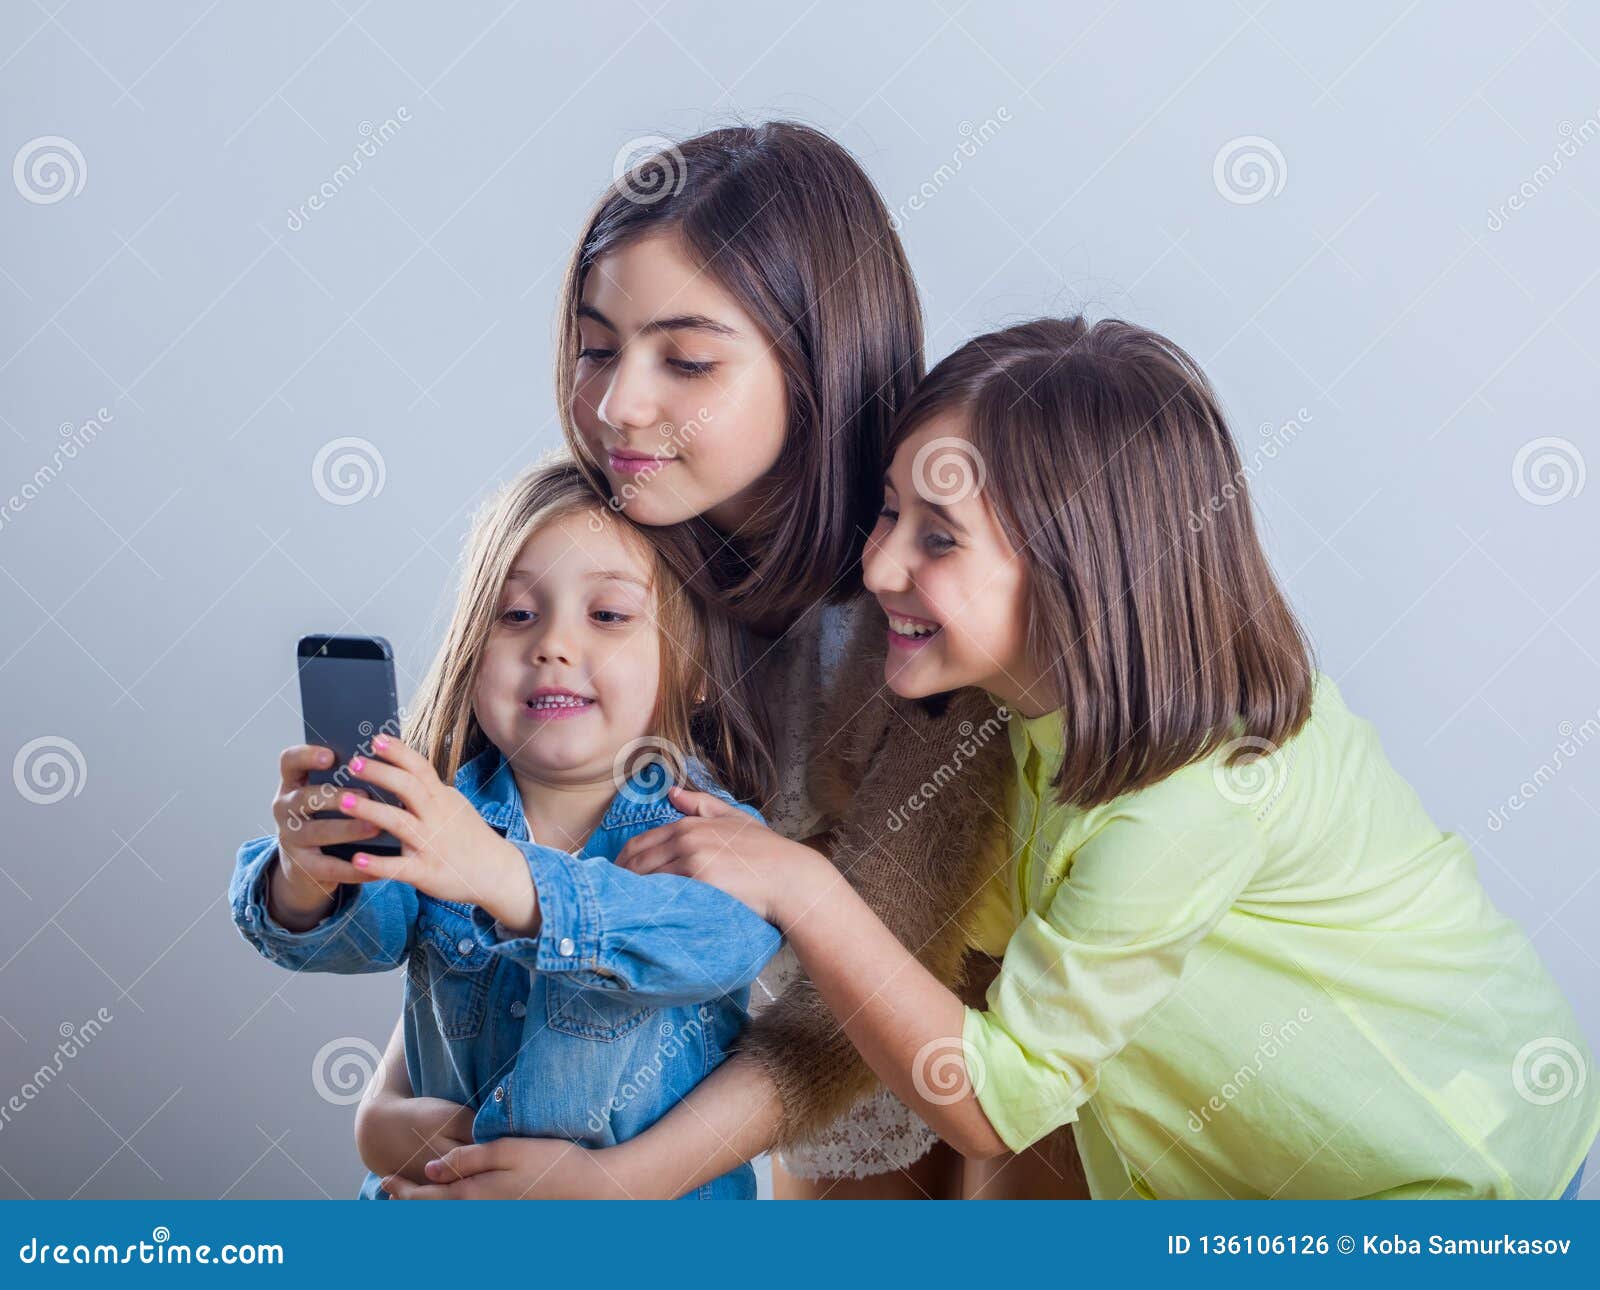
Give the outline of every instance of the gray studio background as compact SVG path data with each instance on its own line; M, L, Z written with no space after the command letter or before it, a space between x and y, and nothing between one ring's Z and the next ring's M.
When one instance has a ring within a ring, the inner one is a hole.
M1600 483L1590 484L1600 346L1600 13L1581 5L1069 4L715 5L663 0L613 6L121 3L49 0L0 6L0 163L20 157L0 186L0 634L5 769L0 796L0 1108L0 1196L349 1196L360 1178L337 1062L327 1045L383 1045L398 1011L402 977L293 977L256 956L232 928L223 894L238 841L267 830L277 751L300 735L291 648L307 630L385 633L413 680L433 649L466 516L487 488L556 443L549 361L555 291L576 228L628 145L747 117L796 116L831 131L860 156L895 209L924 294L934 359L976 331L1048 310L1121 314L1167 331L1203 361L1231 410L1276 562L1332 673L1442 825L1470 837L1494 902L1522 923L1600 1045L1595 841L1600 821Z

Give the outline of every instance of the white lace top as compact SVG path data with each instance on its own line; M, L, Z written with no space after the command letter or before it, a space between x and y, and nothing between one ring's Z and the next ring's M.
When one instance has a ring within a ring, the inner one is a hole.
M848 605L811 606L784 635L771 643L757 664L761 692L771 696L779 782L778 792L764 814L773 829L787 838L800 841L818 832L823 822L806 791L806 732L823 694L834 681L849 633L868 602L863 599ZM777 1158L788 1173L805 1178L859 1178L908 1167L924 1156L937 1139L931 1129L888 1090L880 1087L805 1145L784 1149ZM787 943L751 988L751 1009L758 1013L802 973L797 959Z

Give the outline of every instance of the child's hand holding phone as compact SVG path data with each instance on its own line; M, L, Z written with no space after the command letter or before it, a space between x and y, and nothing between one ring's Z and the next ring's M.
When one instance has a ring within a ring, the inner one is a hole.
M363 820L347 818L313 818L315 813L333 810L336 799L348 791L333 784L314 785L309 782L312 772L331 770L336 756L331 749L298 744L284 750L280 758L280 786L272 808L278 827L278 859L267 891L271 915L290 931L301 931L316 925L330 911L340 884L369 881L369 876L346 861L322 853L321 847L343 843L356 843L379 836L380 830Z
M373 756L353 758L349 764L352 775L400 799L398 807L349 790L339 796L338 810L397 838L403 848L399 856L356 852L351 865L367 878L390 878L407 883L437 899L479 905L515 934L532 936L539 925L537 897L526 860L520 849L488 825L465 795L440 780L431 762L394 736L378 735L372 739Z

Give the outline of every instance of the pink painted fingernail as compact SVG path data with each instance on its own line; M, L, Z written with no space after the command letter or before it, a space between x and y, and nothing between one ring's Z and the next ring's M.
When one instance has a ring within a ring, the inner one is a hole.
M365 767L365 759L359 756L351 758L349 765L352 772L358 773Z
M357 853L353 859L354 866L365 869L369 866L371 858L367 853Z
M385 749L388 745L388 740L386 736L382 735L377 735L373 741L373 747L378 750Z
M340 804L342 809L348 811L354 808L357 799L353 793L346 793L341 797Z

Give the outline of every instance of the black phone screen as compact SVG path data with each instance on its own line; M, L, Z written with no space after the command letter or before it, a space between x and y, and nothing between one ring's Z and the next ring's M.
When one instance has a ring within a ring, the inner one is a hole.
M357 754L370 755L373 735L386 734L398 739L401 735L392 650L382 637L310 635L299 640L297 663L306 743L332 748L337 761L331 770L311 772L309 779L314 784L357 785L379 800L398 805L393 796L352 776L347 763ZM324 853L348 860L359 851L390 855L400 853L401 843L386 832L360 842L335 844L322 848ZM344 818L338 811L318 812L315 818Z

